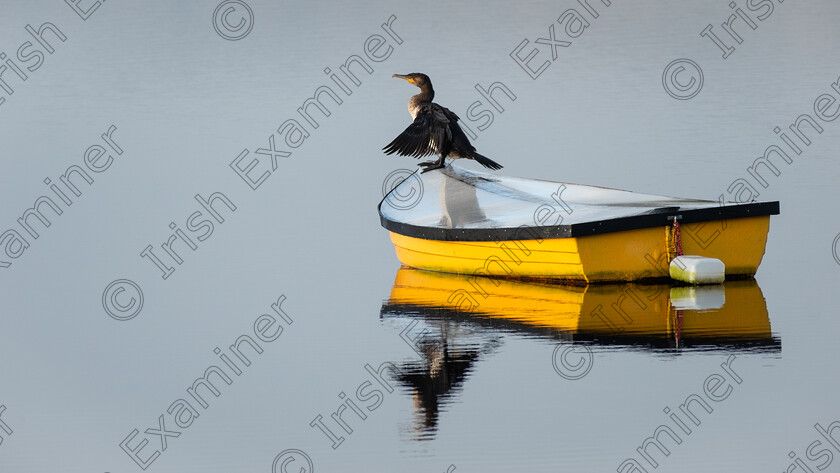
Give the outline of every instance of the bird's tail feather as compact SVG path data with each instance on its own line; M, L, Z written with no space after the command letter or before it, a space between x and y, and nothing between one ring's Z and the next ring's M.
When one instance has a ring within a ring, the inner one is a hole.
M502 168L503 166L488 158L474 151L471 155L473 159L485 167L493 170L497 170Z

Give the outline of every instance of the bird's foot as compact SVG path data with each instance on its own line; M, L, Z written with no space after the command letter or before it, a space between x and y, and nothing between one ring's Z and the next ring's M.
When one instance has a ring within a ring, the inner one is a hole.
M417 164L424 169L420 172L423 173L436 169L445 168L445 163L443 159L440 159L435 161L428 161Z
M421 171L421 173L425 173L432 170L436 169L440 169L445 167L445 165L436 163L430 163L423 166L424 163L419 164L425 168Z

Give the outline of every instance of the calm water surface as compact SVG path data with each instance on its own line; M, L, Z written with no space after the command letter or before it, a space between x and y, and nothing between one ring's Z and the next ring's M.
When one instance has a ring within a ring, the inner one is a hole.
M588 2L591 12L578 2L368 2L360 6L328 1L283 4L246 0L251 15L237 2L102 3L84 20L64 2L32 1L7 6L0 18L0 48L20 70L0 65L0 96L2 231L17 230L28 247L3 238L0 273L0 472L144 471L158 472L299 471L785 471L797 460L810 468L835 468L840 454L816 429L840 420L835 400L838 321L834 294L840 275L835 215L840 139L836 115L840 5L829 1L795 2L715 2ZM781 215L772 217L766 253L755 281L729 281L707 297L724 303L678 310L681 294L666 286L611 285L586 288L503 282L480 309L453 311L445 298L462 279L401 268L376 211L387 175L398 169L414 169L415 160L383 155L380 149L409 124L406 102L415 89L390 75L417 71L431 75L439 102L457 112L474 133L478 150L504 165L503 174L702 199L781 201ZM589 315L635 294L645 297L629 323ZM17 222L41 195L53 198L62 214L41 206L51 225L29 218L37 239ZM308 106L317 128L296 111L324 85L342 102L321 95L330 116ZM43 31L52 53L26 30L50 21L67 39ZM788 152L790 163L777 153L754 174L747 169L773 145ZM87 170L92 183L70 172L78 195L60 181L73 165ZM816 125L800 124L803 139L788 127L807 113ZM731 27L740 41L719 25L739 12ZM699 34L709 25L723 47ZM491 105L480 93L498 82ZM581 20L556 20L573 8ZM49 187L60 184L70 205ZM181 261L165 252L167 240Z

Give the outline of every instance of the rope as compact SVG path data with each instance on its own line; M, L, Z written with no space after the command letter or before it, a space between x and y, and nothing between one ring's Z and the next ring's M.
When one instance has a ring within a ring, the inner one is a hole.
M682 337L683 315L683 310L675 310L675 323L674 332L676 348L679 348L679 344Z
M671 227L665 227L666 250L669 264L675 257L684 255L683 251L681 235L681 227L677 220L679 217L675 216Z
M680 226L677 220L677 218L675 215L673 223L674 231L673 229L674 235L674 243L676 256L682 256L683 254L682 244L681 237L681 231Z
M669 332L672 334L674 342L674 348L680 349L680 342L682 339L682 335L684 314L682 309L678 309L672 305L672 302L669 296L667 303L668 303L668 310Z

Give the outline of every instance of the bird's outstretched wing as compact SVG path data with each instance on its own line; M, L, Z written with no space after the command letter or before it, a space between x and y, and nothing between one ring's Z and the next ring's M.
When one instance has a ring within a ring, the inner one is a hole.
M437 106L423 107L417 115L413 123L409 126L389 144L383 148L386 154L398 153L399 155L417 158L433 154L447 155L451 146L452 136L450 125L451 121L444 112L444 108Z

